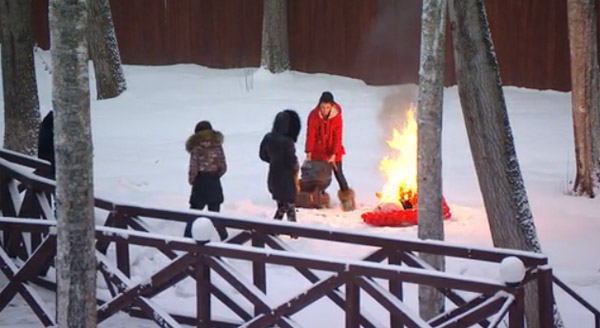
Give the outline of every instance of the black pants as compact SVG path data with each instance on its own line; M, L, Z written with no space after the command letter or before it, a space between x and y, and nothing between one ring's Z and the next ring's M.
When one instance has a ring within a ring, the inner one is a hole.
M287 214L287 217L289 221L295 222L296 220L296 212L295 205L294 203L280 202L278 200L277 205L277 210L273 219L282 220L284 214Z
M340 190L345 191L349 189L349 187L346 179L343 173L342 168L342 162L340 161L341 162L336 162L334 166L333 165L334 173L335 177L339 185Z
M220 210L220 203L210 203L208 204L198 204L197 206L193 206L192 209L196 209L200 210L204 209L204 207L208 206L208 210L212 212L219 212ZM219 235L221 240L225 240L228 236L228 234L225 228L219 225L216 225L215 227ZM184 233L184 237L192 237L191 233L193 221L191 221L186 224L186 227Z

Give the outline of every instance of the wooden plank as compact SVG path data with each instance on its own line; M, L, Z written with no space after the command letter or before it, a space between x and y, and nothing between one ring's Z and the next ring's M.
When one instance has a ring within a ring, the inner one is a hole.
M147 228L146 229L140 221L142 220L136 217L129 217L127 220L127 225L137 231L150 232ZM162 247L158 249L161 252L170 259L174 259L178 257L176 253L171 250Z
M42 218L46 219L47 220L52 220L56 221L55 213L54 212L50 204L52 195L44 192L37 192L36 195Z
M250 233L246 231L243 231L239 233L229 238L228 237L227 243L234 244L238 244L240 245L245 243L251 240L251 235Z
M401 281L393 280L388 281L390 293L396 297L399 301L403 301L403 285ZM401 316L396 315L392 312L390 312L390 328L404 328L403 320L402 320ZM389 253L388 259L388 264L393 265L401 266L402 262L401 260L401 256L398 252L394 251Z
M437 270L432 267L427 263L422 260L411 252L399 252L400 256L405 263L413 267L420 268L424 268L430 270ZM460 307L466 303L465 299L453 290L449 288L438 288L436 289L456 305ZM488 327L489 323L488 319L479 324L483 327Z
M17 164L8 161L4 159L0 158L0 168L5 176L18 181L21 184L28 189L32 189L37 191L52 192L55 188L56 183L54 180L50 179L37 175L26 168L21 167Z
M514 302L511 305L509 311L509 328L525 328L524 292L524 287L521 286L516 289Z
M266 293L266 271L265 262L253 261L252 264L253 281L254 285L264 293ZM264 235L256 232L252 234L252 247L260 248L264 248L265 244Z
M112 298L115 298L117 294L117 292L114 287L109 277L109 273L105 270L100 270L99 268L100 273L101 273L107 287Z
M268 312L256 316L253 320L246 323L247 328L251 328L266 327L275 324L285 316L289 316L299 311L319 299L323 297L330 291L345 283L350 277L347 272L342 272L322 280L312 286L299 294L282 303L278 306Z
M113 284L117 287L119 294L111 300L103 304L98 310L98 322L101 322L127 306L132 305L133 301L136 297L151 297L165 289L165 286L170 287L182 280L188 275L185 272L188 265L193 264L194 258L191 254L186 254L168 265L154 274L149 279L150 282L146 282L135 285L131 284L123 277L119 277L120 272L114 272L116 270L108 261L104 255L97 255L98 269L105 274ZM178 279L171 279L176 276ZM97 254L100 254L97 250Z
M595 318L600 318L600 310L597 309L590 303L578 294L561 280L557 276L553 275L553 282L580 304L592 313L594 314ZM600 320L598 320L598 321L600 325Z
M548 263L546 256L528 252L504 249L467 248L462 246L426 241L381 237L370 234L343 232L332 229L322 229L315 227L305 226L301 224L289 224L277 222L273 220L231 218L218 214L206 212L201 215L218 222L224 226L231 228L259 232L265 235L272 235L281 234L346 243L365 245L402 251L424 252L462 258L475 259L484 261L501 262L506 256L515 256L521 259L526 266L542 265ZM139 216L158 219L166 219L181 222L187 222L195 218L199 215L192 212L179 212L175 211L126 205L117 205L118 212L131 216Z
M26 190L23 199L22 203L18 216L25 218L40 218L42 215L40 207L38 204L38 200L37 193L31 190ZM37 248L41 242L42 235L38 232L31 232L29 242L30 250ZM26 244L24 239L24 247L26 247L27 243ZM27 252L28 255L30 252Z
M346 302L344 293L336 288L331 291L327 292L326 296L336 304L340 309L344 309ZM284 242L273 236L269 235L264 238L271 248L278 250L287 250ZM321 280L321 279L309 269L301 267L295 267L296 270L303 276L312 283L315 283ZM373 323L375 322L374 318L369 318L362 309L359 315L360 325L366 328L373 328L378 327ZM386 252L382 249L379 249L365 257L364 260L371 260L375 261L383 257Z
M211 284L211 293L220 301L243 320L248 322L253 316L241 306L238 304L227 294L213 284Z
M208 265L204 263L203 259L199 255L195 254L196 261L193 263L194 271L193 276L196 281L196 319L197 317L196 326L198 328L209 328L211 325L211 297L210 290L211 292L210 270Z
M465 302L461 305L438 316L429 320L430 324L435 327L456 317L468 311L472 308L478 306L483 303L490 299L494 295L481 295L470 300ZM483 327L487 327L488 325L484 323L478 323Z
M126 241L116 241L116 248L117 266L121 272L122 272L128 277L130 277L130 266L129 243ZM128 218L120 213L116 213L114 217L114 223L116 227L122 229L127 230L127 222Z
M6 252L0 247L0 268L9 280L9 282L0 292L0 312L3 310L18 292L23 298L36 315L45 326L55 326L54 317L52 313L33 289L26 285L26 281L35 276L39 271L44 262L44 259L53 253L56 247L56 236L48 236L42 243L20 269L14 265Z
M499 294L492 297L484 302L453 318L440 324L435 328L456 328L469 327L484 320L497 313L502 307L507 299L506 295L503 296Z
M505 299L504 303L496 316L496 318L492 321L488 327L491 328L497 328L500 324L504 318L505 318L510 306L514 301L515 300L514 296L510 295Z
M113 266L103 254L96 250L96 256L99 270L105 270L109 278L120 293L117 297L110 301L105 303L98 308L97 316L98 324L106 319L127 305L137 305L140 309L146 313L146 317L154 321L162 328L179 328L180 326L176 320L175 320L165 311L148 299L140 295L139 291L145 287L142 284L134 285L118 268Z
M106 255L110 243L108 239L100 238L95 238L97 239L96 244L96 249L102 253ZM104 225L110 227L114 227L115 225L115 220L114 215L116 215L112 212L110 212L106 220Z
M352 276L347 276L345 281L346 289L346 297L345 318L346 322L345 323L345 328L359 328L359 313L360 295L360 291L358 286L354 280Z
M175 239L168 240L168 244L171 249L184 251L199 252L215 257L228 257L259 262L309 268L313 269L337 272L345 270L348 266L364 275L371 276L375 278L396 279L411 283L426 284L434 287L445 288L451 286L456 289L484 293L494 293L500 290L509 291L513 289L501 283L489 279L472 277L459 277L441 272L432 272L428 270L410 269L386 267L382 264L374 264L357 261L349 261L332 258L327 260L312 257L308 255L294 254L278 251L267 252L260 249L250 248L234 245L226 245L219 243L210 243L206 245L197 245L181 238L181 240ZM134 233L126 233L117 229L98 227L96 233L98 238L105 238L116 241L127 242L132 245L140 245L158 247L167 244L164 240L138 232Z
M6 248L9 250L9 254L13 254L20 258L25 262L29 256L26 245L25 240L23 233L19 232L13 232L10 236L8 240ZM11 180L9 184L9 192L11 196L12 202L15 208L19 208L19 214L21 213L20 209L23 208L24 202L24 198L22 201L16 180Z
M0 147L0 157L10 162L25 166L36 169L50 169L50 163L47 161L36 157L30 156L14 151L8 150Z
M403 305L404 303L393 294L386 290L375 282L369 279L360 276L357 280L357 284L371 296L394 316L400 318L399 321L411 328L416 328L429 327L429 325L421 319L419 318L418 314L410 314L408 306Z
M554 323L554 298L552 280L552 269L548 266L544 266L539 268L537 273L538 279L538 290L539 322L539 327L552 327Z
M219 258L210 257L205 259L207 264L226 281L257 308L268 310L269 308L268 304L266 300L266 296L263 291L257 288L251 283L245 280L242 275L237 272L234 268Z
M215 328L237 328L243 326L243 322L237 321L226 321L214 320L213 324ZM174 314L170 314L178 323L187 325L192 326L195 324L196 318L194 317L182 315ZM137 308L133 308L127 313L133 317L142 318L146 319L146 314Z

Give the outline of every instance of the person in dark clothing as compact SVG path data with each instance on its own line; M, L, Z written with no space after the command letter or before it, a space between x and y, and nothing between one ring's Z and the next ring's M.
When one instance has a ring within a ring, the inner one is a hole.
M220 212L220 206L224 200L222 187L220 179L225 174L227 167L224 153L222 145L224 138L221 132L213 130L209 121L201 121L196 125L194 134L188 138L186 145L186 149L190 154L190 160L188 174L188 181L192 188L191 194L189 202L192 209L197 209L201 210L207 207L209 211L216 212ZM226 239L228 235L225 228L216 226L217 230L222 241ZM192 222L188 222L183 236L191 237L191 232Z
M297 194L297 175L299 170L299 166L294 145L297 140L301 127L300 118L296 112L290 109L279 112L276 116L273 125L272 131L265 135L260 145L259 156L263 161L269 163L268 182L268 189L271 194L273 199L277 202L277 209L273 219L281 220L286 214L289 221L296 222L296 212L295 205Z
M50 162L50 178L55 179L55 162L54 139L54 132L53 115L53 111L50 111L43 119L40 125L39 133L38 138L38 158L46 160Z
M39 127L38 142L38 158L46 160L51 163L47 178L55 179L55 161L54 136L53 111L49 111L43 119ZM50 267L54 265L54 260L52 257L46 261L40 272L40 276L46 276ZM52 201L54 217L57 218L56 202ZM47 193L48 200L52 199L51 193Z

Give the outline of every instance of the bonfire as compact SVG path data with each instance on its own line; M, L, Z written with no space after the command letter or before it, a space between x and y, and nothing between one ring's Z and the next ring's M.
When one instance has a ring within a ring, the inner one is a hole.
M417 124L414 116L415 108L411 106L407 111L404 125L400 131L394 128L392 132L392 138L386 142L392 151L380 162L379 169L386 177L382 191L377 193L379 203L373 211L364 213L362 217L366 223L377 225L403 226L417 224L418 191L417 186ZM450 210L443 198L443 218L450 218Z

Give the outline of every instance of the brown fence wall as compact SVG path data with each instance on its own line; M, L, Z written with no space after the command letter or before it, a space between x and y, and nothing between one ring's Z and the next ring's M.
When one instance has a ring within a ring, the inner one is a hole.
M421 0L288 0L290 55L292 69L307 72L323 72L359 78L370 84L414 83L418 81ZM178 63L195 63L215 68L256 67L260 64L260 51L262 16L262 0L110 0L114 22L123 62L129 64L156 65ZM503 83L509 85L541 89L570 90L569 53L566 6L566 0L485 0L486 7ZM47 14L48 0L34 0L34 30L39 46L48 49ZM447 46L446 84L455 83L451 44Z

